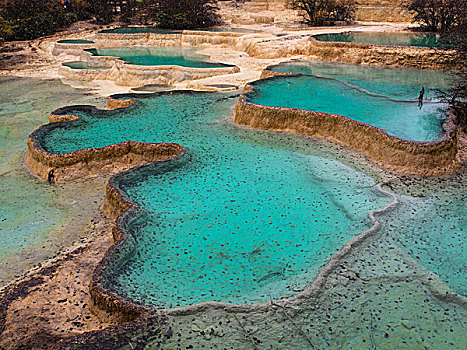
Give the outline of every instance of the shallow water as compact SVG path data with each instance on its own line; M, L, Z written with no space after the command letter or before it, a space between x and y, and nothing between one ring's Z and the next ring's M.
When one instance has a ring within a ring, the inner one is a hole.
M62 233L58 240L55 234L63 228L64 221L69 218L70 206L61 200L64 193L59 186L52 186L29 173L23 162L26 151L26 144L29 133L48 120L50 110L71 102L78 103L89 102L101 104L101 101L85 93L68 87L57 80L47 80L0 77L0 216L0 286L15 276L23 273L33 265L51 256L75 239L72 232ZM74 223L78 228L82 223L78 217ZM73 214L83 214L76 210ZM66 193L68 202L70 193Z
M215 68L230 67L232 66L220 63L208 62L208 57L196 53L200 48L186 48L174 47L154 48L132 47L130 48L107 48L89 49L85 50L96 56L111 56L118 57L130 64L148 66L171 65L175 65L184 67L199 68Z
M131 199L145 208L142 220L129 219L128 227L137 241L137 255L118 272L115 281L108 282L121 293L151 306L181 306L211 300L237 303L267 301L270 295L274 298L295 294L291 289L300 289L313 278L322 266L344 243L371 226L368 217L369 211L385 206L390 201L375 190L373 179L334 160L318 156L310 156L282 146L280 138L271 143L266 136L261 147L242 140L254 131L236 127L228 120L237 98L228 98L231 94L213 93L174 93L142 99L130 109L86 115L71 109L65 112L82 115L83 121L44 133L41 144L49 152L61 153L83 148L98 147L127 140L151 142L177 142L188 148L186 156L178 161L159 166L147 166L140 170L117 177L119 185Z
M435 100L437 94L436 89L447 89L454 79L454 75L446 72L426 69L422 70L406 68L404 69L400 68L365 66L341 63L334 63L314 61L303 61L299 62L289 62L271 67L272 71L298 73L337 79L374 94L388 97L399 100L417 100L422 86L425 90L424 99Z
M385 230L392 238L397 246L401 248L410 256L429 270L435 273L456 292L461 295L467 296L467 281L465 277L465 272L467 268L467 253L466 249L467 235L467 183L462 182L449 184L449 188L445 185L441 185L439 189L413 197L407 196L401 196L401 203L399 207L385 218Z
M444 301L434 297L428 285L429 279L411 258L406 255L389 239L383 237L370 241L345 259L344 265L360 274L358 278L353 271L340 268L327 279L326 288L318 296L284 308L272 307L267 311L234 314L220 310L209 310L202 314L170 318L165 327L172 327L174 335L163 348L174 349L178 346L191 344L195 349L204 347L216 349L230 348L241 349L252 349L252 342L246 337L243 329L250 331L261 348L286 349L310 349L310 341L315 349L463 349L467 339L464 330L467 325L466 309L460 304ZM151 326L141 327L137 339L146 337L149 349L157 348L157 341L149 337ZM199 330L214 329L213 335L204 337Z
M358 67L351 65L316 64L308 62L279 65L272 70L305 74L297 77L283 77L255 82L253 91L247 94L248 101L268 106L274 106L296 108L342 115L386 130L390 134L406 139L420 141L432 141L438 139L443 133L443 124L446 117L443 111L447 106L437 102L433 97L436 89L445 87L450 78L447 74L428 72L426 76L419 72L415 73L413 70L377 69L370 67ZM420 106L417 99L420 86L424 86L426 91L424 103ZM398 74L404 77L397 79ZM440 75L444 80L439 81Z
M431 291L433 281L424 268L438 274L457 292L465 295L465 233L466 201L465 176L444 183L445 179L431 181L431 189L400 194L401 206L384 217L384 226L374 241L370 240L346 259L344 265L360 273L361 279L349 270L336 271L327 282L322 295L304 302L299 307L273 308L266 312L238 314L209 309L202 314L172 317L165 324L157 315L157 320L138 327L116 329L106 334L95 333L86 337L87 342L98 336L97 345L111 343L121 333L128 342L127 349L141 342L148 348L178 348L182 347L251 349L253 336L258 347L287 348L310 348L306 335L316 348L331 349L405 348L416 349L461 349L465 348L467 319L465 306L436 298ZM362 210L388 202L370 187L374 180L348 166L353 162L329 155L329 144L320 144L315 140L236 127L230 123L231 103L224 100L212 111L208 100L200 104L197 113L191 113L194 103L171 103L167 98L162 107L172 109L164 116L156 115L141 131L144 137L167 125L174 130L164 134L154 133L154 139L180 140L189 147L188 156L173 165L173 173L159 174L157 168L145 167L141 173L132 173L139 181L130 181L128 190L137 200L148 201L149 214L154 215L148 237L141 244L164 244L162 232L174 233L173 246L184 239L182 248L164 253L181 259L171 267L183 274L204 256L193 256L200 248L201 234L214 229L192 225L193 217L212 211L214 220L218 220L217 201L210 207L215 198L225 198L227 209L236 207L229 194L239 195L239 210L265 209L314 220L306 208L337 207L337 217L345 216L343 223L355 218L355 229L368 226ZM0 190L5 201L0 201L0 210L16 212L19 217L32 207L30 223L47 221L57 206L65 212L70 199L85 207L97 206L102 200L91 197L104 192L104 185L97 189L90 183L79 188L73 183L51 188L42 181L31 176L20 162L24 156L27 134L46 120L49 112L58 106L71 103L101 102L55 81L0 78L0 141L1 163ZM237 267L244 261L251 272L258 264L264 270L277 266L284 254L283 235L271 229L271 235L260 240L282 244L268 251L254 248L246 257L240 253L226 258L223 241L209 241L216 267ZM25 250L18 244L11 250L20 249L29 255L13 254L0 262L0 274L23 272L26 265L44 258L44 250L58 252L69 238L63 230L55 240ZM306 276L294 275L299 270L286 268L282 277L267 271L263 286L278 287L278 296L300 289L302 278L312 278L324 257L312 257L315 264ZM228 182L213 164L236 164L247 168L225 169L233 187L219 191L215 186L212 196L200 196L196 189L205 189L204 184L197 182L193 190L179 174L194 179L210 174L205 180L211 185ZM243 241L229 238L229 247L233 252L253 248L248 239L259 242L253 225L243 223L228 213L235 231L235 224L250 235ZM272 208L266 201L268 192L285 193L279 184L293 182L291 189L300 192L301 204L294 200L286 202L286 196L270 199L291 208ZM150 275L145 286L128 286L148 293L149 305L159 304L160 300L152 295L151 285L157 287L154 275ZM343 234L326 236L333 241L318 251L313 244L310 251L325 254L338 246L345 238ZM324 230L334 224L324 216L306 225ZM286 226L288 236L300 235L299 227L288 227L288 219L280 217L278 223ZM178 229L166 229L153 213L159 204L164 209L155 213ZM29 229L32 238L52 235L40 226L37 231ZM225 133L237 143L229 150L220 137ZM198 230L200 236L181 236L179 228ZM140 266L137 260L134 270L127 269L119 282L124 283ZM81 143L66 138L62 139L78 148L95 140L90 138ZM296 251L295 259L285 256L299 267L303 257ZM58 205L53 198L63 197L63 187L68 188L65 201ZM0 235L11 226L10 222L0 221ZM243 163L239 155L248 155L254 149L254 158ZM123 121L112 124L119 132L127 127ZM205 134L197 135L202 128L196 122L207 121ZM257 175L252 182L240 183L251 174ZM124 175L118 178L122 185L132 178ZM144 104L135 111L138 116L144 116ZM149 188L159 191L161 198L144 190ZM188 275L183 291L194 280ZM138 141L137 133L124 132ZM87 216L89 212L84 210L73 214ZM59 150L61 141L57 139L54 148ZM79 225L71 225L70 231L79 229ZM421 179L421 188L430 181ZM102 128L113 137L117 133ZM12 229L12 235L25 233ZM172 296L163 296L169 303ZM183 215L174 217L175 210ZM294 214L293 209L305 212ZM244 273L245 267L237 271Z
M378 235L365 241L362 246L348 255L340 266L326 280L325 287L315 297L303 299L298 303L292 304L285 303L283 308L271 306L266 310L251 310L247 312L210 308L194 314L172 316L161 320L160 315L156 314L134 329L123 328L108 334L98 334L84 339L84 344L110 344L117 339L123 339L134 344L145 344L146 349L178 349L191 346L195 349L207 348L212 349L251 349L255 347L261 349L416 349L464 349L467 338L464 330L467 326L467 313L462 301L444 300L435 296L433 291L443 294L442 284L436 277L426 272L417 259L413 259L401 249L384 229Z
M351 42L355 43L379 45L392 46L412 46L434 48L442 48L446 45L440 40L440 36L432 33L405 33L401 32L397 33L389 32L345 32L343 33L336 33L320 34L313 37L319 41L332 42Z
M107 70L111 68L109 67L101 67L89 66L87 61L74 61L72 62L66 62L61 65L69 67L73 69L81 69L100 70Z

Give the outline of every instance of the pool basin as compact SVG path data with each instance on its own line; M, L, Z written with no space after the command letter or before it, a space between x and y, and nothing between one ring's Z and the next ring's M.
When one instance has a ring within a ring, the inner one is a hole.
M439 35L432 33L419 33L397 32L344 32L342 33L333 33L321 34L313 36L316 40L326 42L338 42L364 44L387 46L410 46L432 48L448 48L440 39Z

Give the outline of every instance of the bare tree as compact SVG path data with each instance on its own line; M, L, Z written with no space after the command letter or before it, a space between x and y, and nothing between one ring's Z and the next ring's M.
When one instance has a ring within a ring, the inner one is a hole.
M301 11L303 16L303 22L308 25L312 26L323 25L333 25L339 21L352 21L355 17L355 10L356 8L353 0L292 0L292 6L293 8Z
M410 0L405 7L414 14L414 21L422 24L427 30L435 32L439 31L444 32L459 25L463 19L462 17L465 16L465 9L467 5L467 0Z
M198 28L207 27L220 23L220 17L218 14L217 0L147 0L145 3L148 15L162 28L179 29Z

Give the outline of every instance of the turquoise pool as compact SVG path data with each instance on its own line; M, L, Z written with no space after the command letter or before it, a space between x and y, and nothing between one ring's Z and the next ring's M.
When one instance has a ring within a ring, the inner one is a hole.
M454 78L453 74L435 70L403 69L399 68L383 67L365 66L341 63L336 63L313 61L296 61L269 67L272 71L304 74L337 79L368 93L405 101L418 99L420 88L425 87L425 93L424 98L430 100L436 100L436 89L448 89Z
M110 48L88 49L84 50L95 56L111 56L118 57L130 64L148 66L173 65L194 68L214 68L231 67L233 66L220 63L208 62L207 56L201 55L196 53L200 48L186 48L174 47L154 48L132 47L127 48Z
M378 45L391 46L412 46L434 48L443 48L447 46L440 40L440 35L432 33L417 33L395 32L345 32L343 33L337 33L321 34L313 36L317 41L334 42L341 42L354 43Z
M342 64L303 62L297 62L271 67L274 71L302 73L302 76L284 77L262 80L253 83L254 91L247 93L247 100L254 103L270 106L296 108L342 115L386 130L389 134L410 140L423 141L434 141L442 135L446 106L436 101L436 89L441 89L447 86L453 77L437 72L425 73L413 70L373 68ZM422 86L426 89L424 105L420 107L417 98Z
M82 122L60 123L43 128L42 144L56 153L88 147L97 147L123 139L178 141L189 148L186 157L162 167L151 165L117 176L114 181L143 208L138 218L125 217L124 224L137 240L138 253L109 282L119 293L151 306L186 305L199 300L228 300L252 302L287 295L293 295L309 284L331 252L338 249L353 232L340 233L338 229L358 231L368 226L366 211L389 202L373 187L379 176L360 173L360 160L343 152L330 151L332 144L318 140L279 133L256 131L231 124L231 112L237 96L224 93L178 95L174 93L142 97L137 105L121 111L97 111L91 108L66 108L84 118ZM419 348L446 349L464 349L466 341L465 330L467 322L465 305L433 294L431 271L437 274L457 293L466 296L465 255L467 204L466 173L450 177L413 179L405 176L388 183L401 200L397 209L382 216L383 226L376 236L346 258L343 267L333 273L318 296L284 308L271 307L266 311L233 313L209 308L198 314L180 315L161 323L159 314L139 324L85 335L86 349L96 344L144 344L148 348L160 348L160 334L173 335L164 339L166 348L188 347L199 348L251 348L251 341L245 338L245 328L260 342L258 347L299 349L310 348L308 337L317 349ZM95 206L101 202L104 185L97 189L86 182L49 185L29 174L22 164L27 133L46 121L49 112L64 103L94 103L103 101L55 81L0 78L1 154L0 190L4 197L0 204L2 247L1 275L9 278L25 271L22 266L44 261L44 251L62 251L66 233L85 230L87 223L75 223L52 239L51 228L75 217L89 217L89 211L70 213L70 208ZM367 67L357 70L347 65L312 66L314 74L352 80L352 85L368 85L397 100L411 99L432 79L417 80L409 88L411 78L418 79L416 74L377 71ZM396 89L392 92L384 90L384 79ZM202 222L207 216L217 227ZM337 214L336 222L326 213ZM434 86L445 79L439 75ZM245 286L235 278L245 278ZM429 99L435 95L427 89Z
M394 241L394 244L401 248L415 260L439 276L455 291L461 295L467 296L467 281L465 277L465 272L467 268L467 185L463 182L450 184L450 189L443 183L440 189L425 192L423 196L402 196L400 206L385 218L385 230Z
M240 303L254 303L292 295L310 282L325 262L349 240L372 225L368 218L369 211L386 206L391 201L376 189L372 179L334 160L295 151L298 147L268 134L237 127L230 122L230 114L238 96L224 93L169 92L141 98L136 105L125 110L101 111L72 107L60 112L80 115L83 119L77 122L49 125L42 130L41 145L51 153L64 153L83 148L93 148L128 140L151 142L177 142L187 147L187 154L179 160L159 165L150 165L116 177L115 182L143 210L135 217L129 214L123 224L137 242L136 255L124 264L109 283L109 287L134 300L155 307L183 306L210 300ZM257 134L260 146L247 140Z

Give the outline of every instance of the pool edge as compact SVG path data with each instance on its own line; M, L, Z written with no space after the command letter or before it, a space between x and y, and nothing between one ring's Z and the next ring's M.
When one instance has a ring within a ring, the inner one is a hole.
M446 129L441 138L435 141L417 141L407 140L388 134L386 130L340 115L293 108L265 106L247 101L246 94L254 87L251 82L245 88L234 109L234 122L240 125L266 130L281 131L302 135L323 138L337 142L366 155L375 163L386 169L402 174L428 176L437 176L456 172L460 167L457 155L457 127L455 123L455 117L452 113L448 113L448 117L444 125ZM262 75L263 79L257 80L277 79L283 76L296 76L300 74L276 72L265 70Z

